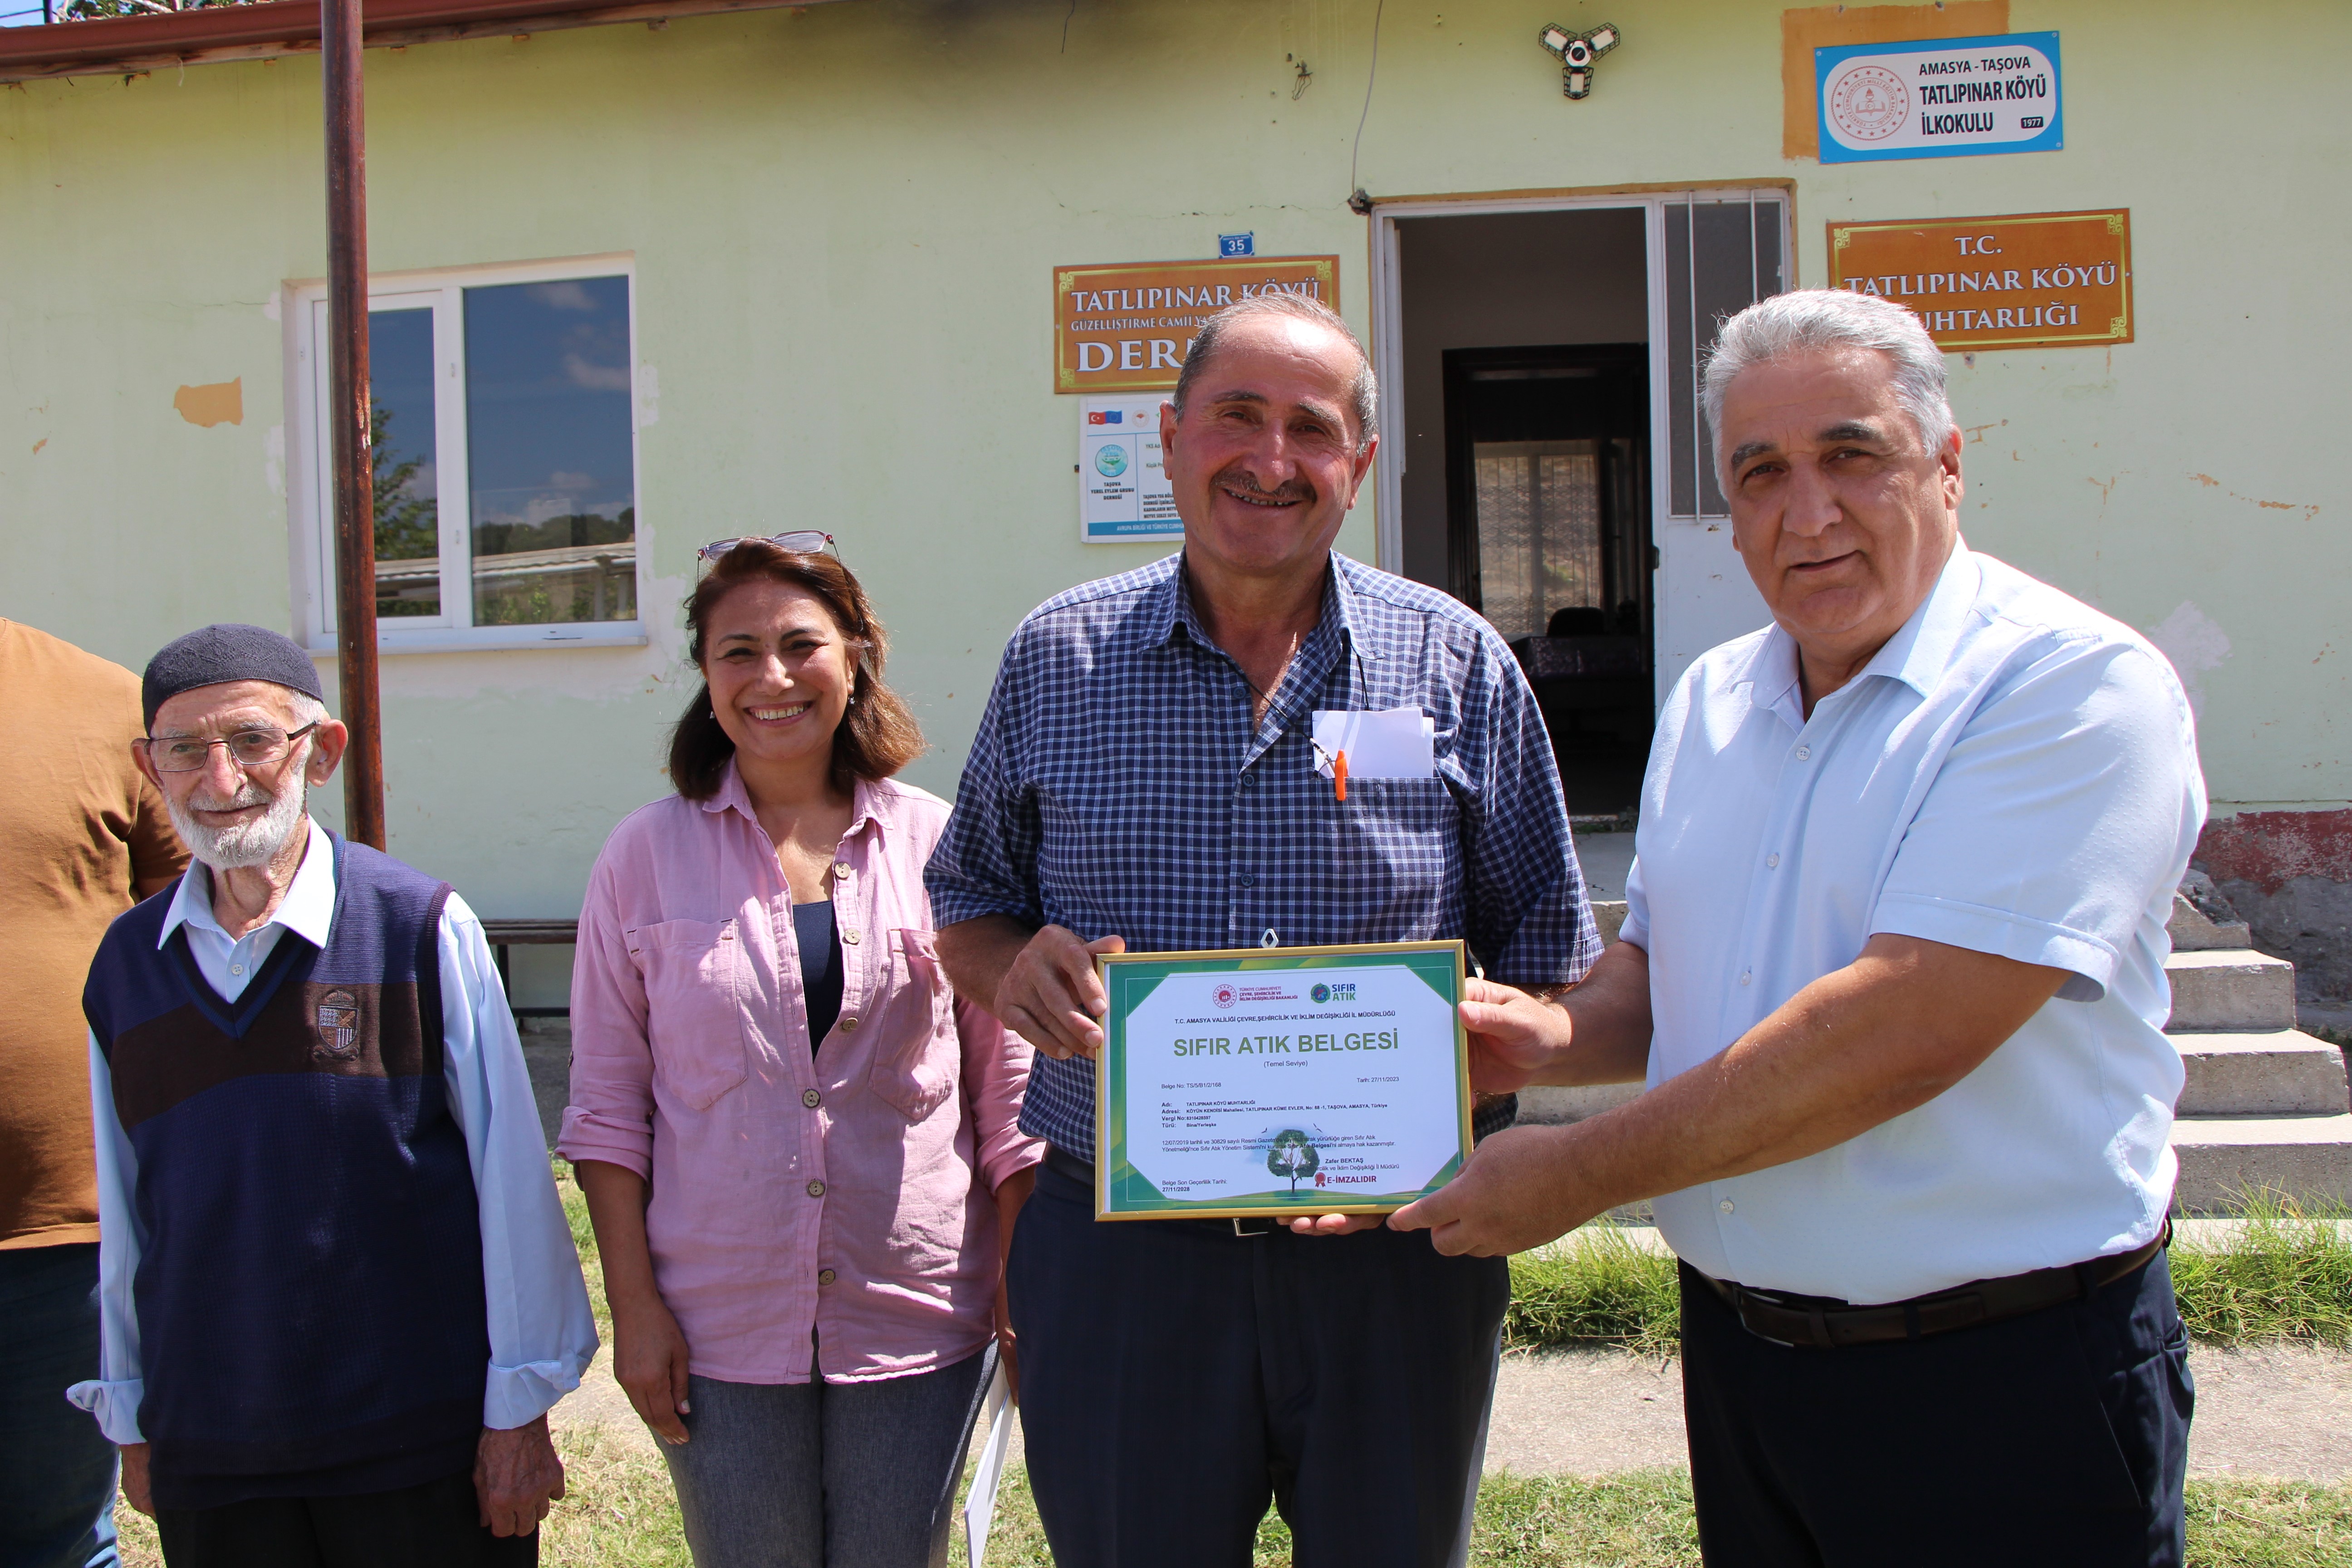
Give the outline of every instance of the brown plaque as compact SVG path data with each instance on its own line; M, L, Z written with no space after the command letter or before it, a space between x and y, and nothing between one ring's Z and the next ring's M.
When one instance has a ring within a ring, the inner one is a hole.
M1171 389L1200 325L1217 310L1265 291L1301 294L1338 310L1336 255L1064 267L1055 268L1055 389L1057 394L1115 393Z
M1911 221L1829 225L1831 286L1888 298L1917 312L1937 342L1949 351L2105 345L2134 341L2128 211L2120 210Z

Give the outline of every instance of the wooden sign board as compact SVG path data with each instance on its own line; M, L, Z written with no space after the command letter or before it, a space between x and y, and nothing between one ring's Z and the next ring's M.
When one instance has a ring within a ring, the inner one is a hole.
M1311 298L1338 310L1336 255L1064 267L1055 268L1055 392L1058 394L1108 394L1172 389L1198 328L1216 310L1263 292L1288 292Z
M1888 298L1917 312L1937 342L1950 352L2112 344L2134 341L2128 211L2116 210L1897 222L1829 225L1831 286Z

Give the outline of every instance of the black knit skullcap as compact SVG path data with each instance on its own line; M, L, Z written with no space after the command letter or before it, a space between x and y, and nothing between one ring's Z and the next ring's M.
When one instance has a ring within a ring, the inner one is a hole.
M161 704L180 693L204 686L248 679L268 681L324 700L323 689L311 657L289 637L257 626L226 623L208 626L183 636L160 650L147 665L142 680L144 720L151 730Z

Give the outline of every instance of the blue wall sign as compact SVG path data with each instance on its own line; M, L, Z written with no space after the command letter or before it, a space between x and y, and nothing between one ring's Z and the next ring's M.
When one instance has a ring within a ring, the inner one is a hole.
M1841 46L1815 49L1820 156L1822 163L2051 151L2063 147L2059 34L2055 31L1962 38Z
M1220 234L1219 238L1219 254L1221 258L1246 258L1255 256L1254 231L1236 234Z

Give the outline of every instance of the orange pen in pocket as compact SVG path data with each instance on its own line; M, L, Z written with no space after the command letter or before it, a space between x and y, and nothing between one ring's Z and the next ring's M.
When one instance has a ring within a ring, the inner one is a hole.
M1334 753L1333 763L1333 778L1336 799L1341 802L1346 800L1349 772L1346 753L1343 750Z

